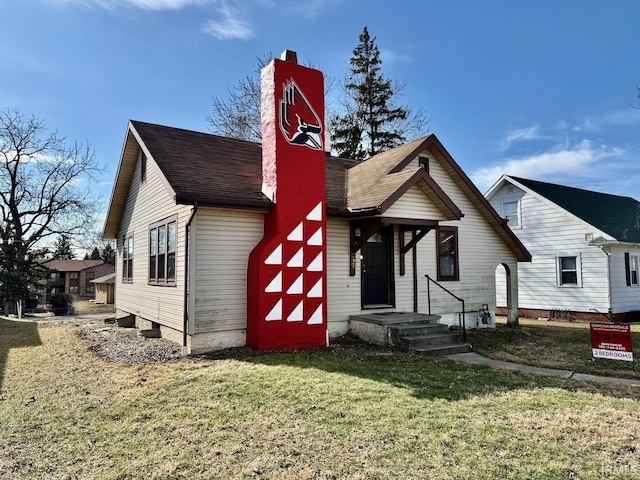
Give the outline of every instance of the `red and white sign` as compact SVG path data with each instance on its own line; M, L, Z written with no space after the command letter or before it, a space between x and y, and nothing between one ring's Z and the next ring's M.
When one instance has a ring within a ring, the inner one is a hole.
M590 326L592 349L592 357L597 358L612 359L616 360L633 361L632 343L630 327L629 325L591 323Z

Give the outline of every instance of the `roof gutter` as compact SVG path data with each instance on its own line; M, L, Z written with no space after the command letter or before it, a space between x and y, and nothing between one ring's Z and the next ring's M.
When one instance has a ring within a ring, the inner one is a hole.
M189 298L189 274L190 270L189 263L189 235L193 219L194 219L198 209L198 203L196 200L191 215L185 227L185 270L184 293L183 306L184 304L183 319L183 332L182 355L186 356L188 352L187 344L188 334L187 334L189 315L189 310L188 306Z

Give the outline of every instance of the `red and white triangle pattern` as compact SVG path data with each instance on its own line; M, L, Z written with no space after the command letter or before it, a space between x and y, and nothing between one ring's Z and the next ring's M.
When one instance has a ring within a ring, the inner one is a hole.
M273 294L273 307L265 317L266 321L306 322L308 325L323 324L323 306L322 302L305 320L304 315L305 299L315 299L323 297L323 278L321 277L305 291L305 276L306 272L312 272L313 276L308 283L314 282L318 272L324 272L323 239L323 227L318 223L322 222L323 202L319 202L287 236L283 242L278 244L268 256L264 263L273 266L279 265L280 269L264 288L265 293ZM285 297L298 296L299 300L293 310L285 314L283 307ZM284 277L290 277L296 279L285 286ZM284 257L286 251L296 252L289 258ZM313 258L305 268L305 258ZM293 276L285 273L295 273ZM318 247L322 248L318 253Z

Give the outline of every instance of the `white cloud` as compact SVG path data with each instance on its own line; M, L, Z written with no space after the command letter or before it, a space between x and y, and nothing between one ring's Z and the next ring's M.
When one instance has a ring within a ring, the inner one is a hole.
M392 63L397 62L408 63L412 63L413 60L411 56L406 54L396 52L386 49L381 49L380 54L381 60L385 63Z
M540 133L540 129L538 125L535 125L530 127L512 130L508 132L498 148L499 151L505 151L510 148L512 144L519 141L530 140L534 140L543 138Z
M625 153L622 149L605 145L596 146L589 140L585 139L574 145L570 145L566 142L549 151L521 158L507 158L501 163L479 169L471 174L472 179L481 191L485 191L503 174L535 179L548 179L554 182L557 175L591 176L598 177L603 170L599 168L592 168L598 163L606 159L619 156Z
M222 3L219 8L219 12L221 16L221 20L209 20L203 27L203 31L208 34L222 40L237 39L246 40L253 37L253 31L248 23L241 17L241 13L237 10L230 7L226 4Z

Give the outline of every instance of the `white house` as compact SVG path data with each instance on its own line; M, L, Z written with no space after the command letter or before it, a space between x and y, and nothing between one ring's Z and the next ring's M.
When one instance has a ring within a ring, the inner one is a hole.
M248 255L263 236L263 216L274 206L261 192L261 149L259 144L170 127L130 121L104 228L103 237L117 239L116 308L119 316L135 315L139 326L159 325L164 336L184 344L190 353L200 352L245 344L247 319L246 279ZM433 134L359 163L327 155L327 219L328 328L330 338L348 332L350 315L378 311L427 312L426 273L466 301L467 310L476 312L485 303L493 312L496 298L494 275L497 265L505 265L511 272L511 308L517 308L517 261L528 262L529 254ZM459 304L438 288L431 286L431 310L453 325L458 322Z
M517 262L531 259L528 252L433 134L360 162L322 154L322 86L317 71L296 66L295 56L288 52L285 60L275 60L262 73L271 94L263 95L263 145L229 138L130 120L103 232L105 238L117 239L116 315L135 317L138 327L158 326L163 336L181 343L186 354L256 343L258 328L280 325L307 328L296 330L296 345L304 343L308 330L323 343L350 330L350 316L376 312L419 312L438 314L449 324L458 324L462 305L434 283L427 294L427 275L465 302L469 326L476 325L478 309L495 310L495 269L502 264L511 274L508 290L511 319L517 318ZM297 207L312 186L321 188L322 196L305 218L287 218L286 207ZM274 219L290 221L283 238L275 242ZM278 152L287 148L301 157L278 165ZM279 349L281 337L270 333L270 338Z
M623 321L633 319L640 311L640 287L638 273L640 261L640 203L635 199L503 175L486 194L487 199L531 253L533 261L518 264L519 314L523 316L599 320L614 319ZM498 288L498 306L506 305L504 293ZM497 269L498 286L503 282Z

